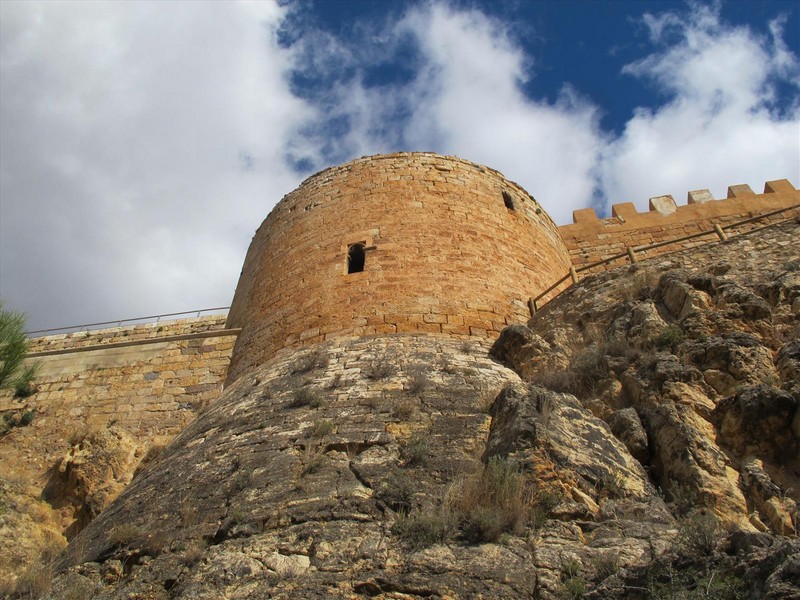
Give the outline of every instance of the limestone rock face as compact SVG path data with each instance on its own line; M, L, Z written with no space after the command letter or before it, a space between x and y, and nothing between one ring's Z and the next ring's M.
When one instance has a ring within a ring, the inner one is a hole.
M614 436L624 443L626 447L633 457L642 464L646 464L648 457L648 443L647 434L643 427L640 419L634 408L629 407L612 412L608 418L608 423Z
M73 527L76 533L103 510L130 482L143 456L143 450L129 433L113 425L112 428L89 435L71 447L60 463L44 494L54 503L61 504L72 503L79 515Z
M797 223L787 224L589 277L547 304L527 325L507 328L492 349L434 335L398 335L345 340L281 354L236 381L71 542L50 593L53 599L90 589L93 598L564 598L653 598L698 588L715 597L792 598L800 596L797 529L800 486L797 343ZM83 464L80 452L74 452L70 464Z
M496 399L491 409L492 423L483 459L514 454L521 458L528 451L532 452L526 458L532 469L546 461L559 466L559 480L572 480L579 491L593 499L592 509L605 488L614 487L607 495L643 497L653 493L641 464L632 458L621 441L612 434L607 424L587 411L574 396L553 392L545 389L517 384L506 387ZM568 479L563 472L568 469L572 471Z

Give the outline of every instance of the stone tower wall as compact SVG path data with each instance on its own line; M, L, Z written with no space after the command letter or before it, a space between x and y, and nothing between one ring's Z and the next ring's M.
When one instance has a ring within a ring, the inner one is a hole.
M256 233L250 246L228 318L228 328L243 328L233 353L228 382L272 357L278 350L314 344L337 337L408 333L424 333L492 338L509 324L527 322L527 299L543 290L570 267L569 257L554 223L529 194L496 171L461 159L426 153L401 153L363 158L313 175L275 207ZM363 272L348 274L348 245L364 243L366 259Z

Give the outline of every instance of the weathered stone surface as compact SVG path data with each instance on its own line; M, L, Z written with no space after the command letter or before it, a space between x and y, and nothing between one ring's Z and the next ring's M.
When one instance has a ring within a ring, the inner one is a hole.
M610 427L613 434L624 443L626 447L633 457L643 464L647 462L649 452L648 445L647 434L634 408L629 407L611 413L606 420Z
M30 349L41 366L36 379L36 393L24 399L13 398L11 394L0 390L0 417L31 413L34 419L27 427L17 427L0 437L0 479L20 479L29 506L36 506L39 516L26 528L7 534L0 528L0 582L13 581L20 572L18 551L24 547L28 553L22 563L35 563L37 553L53 545L52 533L61 536L56 545L63 545L126 486L134 469L150 448L157 449L177 434L208 402L219 395L236 334L221 335L225 316L214 316L48 336L32 340ZM2 548L14 545L14 552L6 554ZM88 446L88 440L97 440L101 445ZM82 442L83 448L75 451L75 443ZM117 442L110 443L109 428ZM99 455L88 457L101 447Z
M44 497L54 506L65 506L72 503L76 514L73 527L76 531L67 531L70 536L76 533L103 510L132 480L135 470L144 456L144 450L129 433L118 427L111 428L88 435L70 448L59 464L43 493Z
M791 394L767 384L741 387L734 397L727 398L718 405L714 415L719 425L719 430L727 446L735 449L738 454L743 455L751 454L776 459L780 461L796 459L798 455L798 440L792 428L798 402Z
M95 598L475 598L560 598L583 586L588 598L648 598L665 591L658 585L679 582L683 589L713 590L723 580L745 597L796 598L799 542L791 537L797 518L798 456L777 450L797 443L796 389L790 345L798 333L790 294L764 292L787 272L798 225L788 224L729 241L723 248L737 259L720 264L719 248L693 251L588 278L545 306L511 344L514 368L538 384L529 384L485 354L486 346L468 347L448 336L400 335L335 341L281 354L235 382L73 540L49 597L66 598L76 589L90 590ZM488 539L474 534L505 506L497 493L488 508L464 518L463 505L499 460L525 516ZM606 423L637 415L650 451L637 459ZM542 387L541 370L568 370L576 395ZM751 293L769 303L770 320L747 313L743 305L760 306Z
M259 596L268 593L276 597L350 597L358 591L471 597L480 592L495 596L530 597L537 577L529 564L530 552L521 540L506 546L488 544L470 547L449 539L447 545L412 551L390 529L398 518L385 501L385 489L399 473L411 479L414 487L409 503L412 513L438 510L453 483L479 468L490 418L480 410L488 391L519 377L479 352L464 353L461 341L435 336L396 336L322 345L315 354L290 353L235 384L136 478L115 503L89 524L71 547L69 562L78 564L69 573L79 572L84 561L108 562L121 556L141 565L123 580L112 583L92 579L103 587L97 598L110 598L128 594L162 595L167 587L172 598ZM459 566L433 558L450 554ZM200 555L190 568L185 566L191 554ZM420 387L420 376L429 383Z
M492 424L483 460L519 453L518 460L522 460L526 450L545 452L550 461L574 475L574 484L580 491L596 498L599 492L605 491L607 495L643 497L650 493L647 477L640 464L631 457L621 442L614 437L605 422L596 418L573 396L555 393L540 387L514 384L505 387L491 407ZM537 460L532 455L529 460Z
M544 340L535 334L527 327L519 325L514 325L504 329L490 350L490 356L516 371L525 379L528 373L536 371L543 361L548 359L551 349L550 345Z
M598 372L621 386L621 393L606 393L615 386L605 382L582 394L582 403L610 422L620 409L634 410L647 432L650 454L644 461L655 483L665 490L679 520L699 506L707 506L728 527L742 532L759 529L779 535L792 535L797 526L798 442L796 342L798 331L792 305L795 296L793 284L796 256L791 239L797 236L797 223L789 223L760 234L729 241L727 249L738 261L722 264L712 251L697 250L668 259L591 277L543 308L528 324L535 335L552 342L552 353L565 355L570 369L576 369L576 348L567 340L586 339L586 329L591 322L593 343L610 351L623 338L628 346L627 366L621 373L608 359ZM787 586L784 572L792 574L793 562L783 550L769 555L775 560L756 576L757 551L754 547L740 556L739 573L748 570L742 584L755 597L790 597L799 593L795 583ZM612 311L607 304L627 274L637 279L615 294L626 302ZM592 597L614 597L613 585L603 584ZM630 582L647 582L629 570ZM733 569L733 563L722 562L715 569ZM539 382L541 374L535 370L528 376ZM772 553L776 538L767 536ZM774 577L774 587L764 583ZM550 374L545 380L559 381Z

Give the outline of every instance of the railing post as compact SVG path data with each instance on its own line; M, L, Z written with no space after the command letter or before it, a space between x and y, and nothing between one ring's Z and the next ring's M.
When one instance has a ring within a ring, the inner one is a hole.
M574 266L570 266L569 271L572 281L573 284L577 284L579 280L578 277L577 272Z
M528 302L528 306L531 317L535 316L537 309L536 304L536 300L532 298L529 298Z
M725 233L719 224L714 224L713 226L714 230L720 239L722 241L726 241L728 238L727 234Z
M631 247L627 247L626 250L629 259L631 263L632 264L633 264L637 263L637 259L635 255L634 249Z

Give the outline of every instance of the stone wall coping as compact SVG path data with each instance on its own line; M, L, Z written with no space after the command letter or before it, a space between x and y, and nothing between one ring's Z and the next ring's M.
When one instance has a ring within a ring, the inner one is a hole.
M232 336L237 336L241 332L241 328L235 328L231 329L213 330L202 332L165 336L120 342L82 346L46 351L28 353L25 358L33 358L74 353L144 345L158 343L204 338Z

